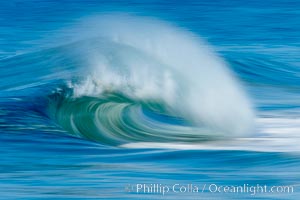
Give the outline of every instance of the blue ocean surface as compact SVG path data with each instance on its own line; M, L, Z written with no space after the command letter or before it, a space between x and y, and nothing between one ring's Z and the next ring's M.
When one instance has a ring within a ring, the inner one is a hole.
M272 0L268 1L254 0L219 0L215 1L203 0L169 1L141 0L59 0L0 1L0 199L6 200L15 199L152 199L300 199L300 100L300 0Z

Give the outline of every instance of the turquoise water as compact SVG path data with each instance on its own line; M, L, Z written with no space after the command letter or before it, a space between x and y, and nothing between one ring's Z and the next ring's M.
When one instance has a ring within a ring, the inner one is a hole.
M299 134L300 127L299 102L300 80L299 76L300 22L299 1L192 1L81 1L16 1L0 2L0 156L0 199L298 199L300 175Z

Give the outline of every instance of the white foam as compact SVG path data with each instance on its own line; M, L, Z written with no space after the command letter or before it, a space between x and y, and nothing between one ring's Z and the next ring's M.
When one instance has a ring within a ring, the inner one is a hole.
M187 150L222 150L247 151L270 152L300 152L299 141L292 138L277 138L259 137L257 138L236 138L232 140L224 141L225 140L220 141L216 141L196 143L170 143L148 142L143 142L129 143L119 146L123 148L154 149L164 149Z
M111 42L111 46L102 47L109 49L109 53L102 53L98 55L91 55L91 74L81 85L73 85L76 96L85 95L96 95L104 90L120 90L132 97L139 98L161 98L173 108L184 116L199 124L204 124L215 129L221 130L229 136L243 135L250 132L253 125L254 112L249 101L238 82L231 73L223 60L213 52L211 48L197 36L190 32L153 19L141 18L124 15L119 16L98 16L84 22L84 28L77 31L85 37L102 37Z
M293 152L298 154L300 151L300 144L299 146L300 138L299 134L300 132L300 118L286 118L282 116L273 117L261 117L256 119L258 127L257 134L255 137L244 137L236 138L229 140L210 141L206 142L196 143L174 143L143 142L129 143L119 146L125 148L139 148L162 149L192 150L227 150L248 151L271 152Z

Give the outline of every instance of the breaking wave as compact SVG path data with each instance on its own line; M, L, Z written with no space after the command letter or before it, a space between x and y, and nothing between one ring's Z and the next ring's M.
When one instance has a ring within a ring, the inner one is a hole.
M213 139L230 137L243 136L251 131L253 123L254 114L250 104L239 83L233 76L222 59L216 55L210 47L197 36L187 31L156 20L123 16L107 16L91 20L86 24L93 28L86 32L77 28L76 32L81 32L85 39L62 48L66 51L77 52L74 56L84 58L84 62L64 80L64 84L57 88L53 94L49 95L49 115L56 120L59 124L73 135L112 145L118 145L133 142L196 142Z

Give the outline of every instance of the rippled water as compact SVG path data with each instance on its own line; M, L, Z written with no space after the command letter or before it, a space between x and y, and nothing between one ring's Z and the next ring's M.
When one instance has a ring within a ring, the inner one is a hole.
M0 196L4 199L211 199L298 199L300 175L299 135L300 125L299 111L300 61L300 20L299 1L186 1L182 2L134 1L19 1L0 1L0 156ZM268 186L268 192L220 192L212 190L216 186ZM155 184L172 189L166 193L138 190L139 184L145 184L149 187ZM293 186L293 192L269 192L272 186ZM199 187L199 192L189 190L178 193L171 188L176 184L182 188Z

